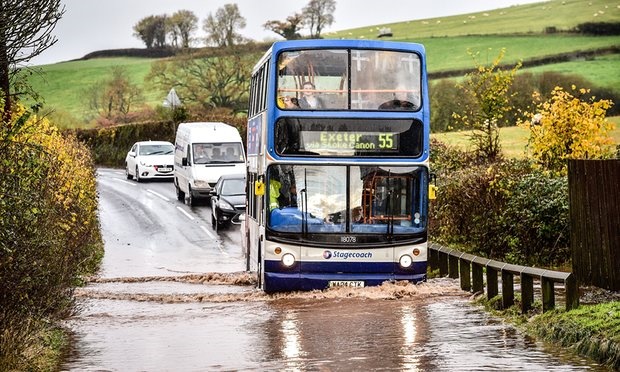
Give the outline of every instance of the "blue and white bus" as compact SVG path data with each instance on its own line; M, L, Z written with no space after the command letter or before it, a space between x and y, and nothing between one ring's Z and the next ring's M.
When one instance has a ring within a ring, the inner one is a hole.
M417 282L426 280L429 174L429 103L424 46L414 43L350 40L301 40L276 42L255 65L252 75L247 133L248 187L246 222L243 230L248 270L258 272L258 285L267 292L321 289L337 286L373 286L388 281L403 280Z

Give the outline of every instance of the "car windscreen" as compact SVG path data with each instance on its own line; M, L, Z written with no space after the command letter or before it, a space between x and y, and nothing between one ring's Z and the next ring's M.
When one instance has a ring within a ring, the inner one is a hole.
M245 179L230 179L222 181L222 188L221 195L229 196L234 195L245 195Z
M174 150L174 146L170 144L150 144L148 145L141 145L139 151L139 155L143 156L158 155L168 155L173 154Z

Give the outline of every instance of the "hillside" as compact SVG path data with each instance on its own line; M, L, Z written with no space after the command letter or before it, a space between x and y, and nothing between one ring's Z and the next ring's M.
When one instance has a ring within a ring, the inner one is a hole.
M342 31L325 35L330 38L376 38L380 27L390 27L394 36L385 40L420 42L425 45L428 57L428 70L432 75L447 71L470 69L474 65L467 51L480 51L480 61L489 61L496 57L500 49L506 48L505 63L534 60L546 57L570 54L579 51L595 51L620 45L620 36L594 37L560 32L554 33L542 33L547 27L554 27L559 31L570 29L581 23L591 21L620 21L620 1L598 0L585 1L574 0L552 1L511 7L484 12L375 26ZM79 122L88 118L87 104L84 94L87 88L108 77L112 66L124 66L131 76L132 81L143 89L146 104L152 107L161 104L168 90L157 91L144 82L144 77L149 73L151 63L156 59L117 57L74 61L42 66L44 75L34 74L29 81L45 100L45 108L54 110L60 115L77 118ZM587 57L531 68L536 72L551 70L574 73L585 77L595 84L615 89L620 85L620 54L598 54Z
M365 27L331 33L324 36L332 38L376 38L380 28L390 28L394 36L388 39L398 41L411 41L412 37L418 39L423 38L480 35L541 34L549 27L555 27L557 31L566 31L581 23L590 22L611 22L620 20L620 3L616 0L551 0L530 4L514 6L481 12L388 24L372 25ZM416 6L412 5L412 14Z

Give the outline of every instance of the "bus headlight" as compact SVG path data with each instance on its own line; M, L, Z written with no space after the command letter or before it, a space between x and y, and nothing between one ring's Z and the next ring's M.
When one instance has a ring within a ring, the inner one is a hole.
M404 255L400 257L399 262L400 266L404 268L409 268L412 264L412 260L411 256L407 255Z
M289 267L290 267L295 263L295 259L292 253L287 253L283 255L281 260L284 266Z

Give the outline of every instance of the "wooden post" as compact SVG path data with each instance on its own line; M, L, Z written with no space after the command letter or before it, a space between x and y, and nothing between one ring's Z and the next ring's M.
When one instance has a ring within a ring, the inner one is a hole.
M526 312L531 309L534 299L533 278L529 275L523 273L520 275L521 283L521 310L522 314L528 313Z
M487 299L490 299L489 300L498 295L499 291L498 290L498 271L495 269L488 266L486 267L487 285Z
M442 252L438 252L438 257L440 273L440 276L445 277L448 273L448 256L446 253Z
M553 310L555 306L555 302L554 283L553 281L547 278L543 277L541 280L542 294L542 300L543 312L550 311L548 310Z
M514 304L514 281L513 274L505 270L501 270L502 282L502 301L503 309L507 309Z
M572 274L565 279L565 285L566 307L567 312L572 309L575 309L579 307L579 292L577 281L575 276Z
M484 291L483 271L483 267L479 264L475 263L472 263L472 280L473 284L472 289L474 293L483 293Z
M455 279L459 277L458 267L459 265L459 259L453 255L449 255L448 260L449 267L448 268L448 274L449 278L451 278Z
M464 259L460 259L459 262L460 281L461 289L466 291L470 291L471 290L470 267L471 266L470 262Z
M431 270L435 270L439 267L438 262L438 254L437 250L429 248L429 257L428 262Z

